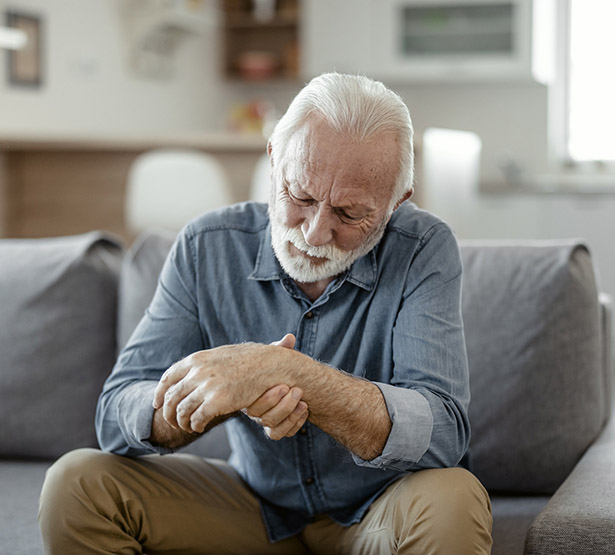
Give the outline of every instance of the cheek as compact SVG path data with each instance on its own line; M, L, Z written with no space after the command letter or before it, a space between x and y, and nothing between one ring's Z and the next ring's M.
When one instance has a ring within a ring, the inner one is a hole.
M377 225L368 225L346 226L339 229L336 235L336 242L338 247L347 251L354 250L362 246L376 229Z
M336 234L336 246L341 249L347 251L354 250L361 246L367 236L359 227L345 227L338 230Z

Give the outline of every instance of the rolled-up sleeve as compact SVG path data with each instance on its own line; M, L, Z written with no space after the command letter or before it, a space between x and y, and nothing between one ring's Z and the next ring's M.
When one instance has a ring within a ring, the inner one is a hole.
M154 391L163 372L174 363L191 353L206 348L198 317L195 288L195 272L189 234L183 233L175 243L164 265L154 297L148 309L120 355L112 372L105 384L98 402L96 417L96 431L101 448L114 453L133 456L152 452L167 453L168 449L152 446L149 440L154 410L152 406Z
M364 466L402 470L455 466L460 462L469 445L470 429L467 412L469 401L469 376L461 313L461 263L457 243L450 229L445 224L438 224L427 233L412 261L393 331L393 375L389 383L376 383L383 395L392 423L390 434L381 455L369 462L354 456L355 463Z
M430 406L426 399L417 391L405 389L382 383L375 383L384 397L389 414L393 423L390 433L381 455L371 460L367 461L353 454L354 462L360 466L367 466L377 468L390 468L400 470L405 470L408 462L417 464L429 447L433 425L433 418ZM412 442L408 441L409 437L408 430L412 430Z

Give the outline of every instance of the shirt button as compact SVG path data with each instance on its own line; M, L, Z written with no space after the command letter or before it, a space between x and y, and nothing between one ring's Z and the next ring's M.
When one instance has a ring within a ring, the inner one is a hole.
M306 313L305 316L306 319L312 319L314 315L312 311L310 311Z
M303 483L306 485L310 485L314 483L314 479L312 477L308 477L303 480Z
M307 429L304 427L302 427L299 431L300 435L306 435L307 433Z

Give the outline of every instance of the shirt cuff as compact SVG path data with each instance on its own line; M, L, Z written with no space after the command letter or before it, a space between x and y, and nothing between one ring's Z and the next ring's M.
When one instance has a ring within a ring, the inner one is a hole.
M121 431L129 447L137 450L163 454L173 453L172 449L152 445L148 440L151 435L151 429L154 412L152 403L158 382L147 381L145 382L136 382L128 386L123 390L118 403L118 418Z
M359 466L402 470L407 470L408 463L416 463L421 459L428 449L430 444L433 426L433 417L429 403L425 397L416 391L381 383L373 382L382 392L392 424L390 433L381 455L371 460L367 461L353 454L353 461Z

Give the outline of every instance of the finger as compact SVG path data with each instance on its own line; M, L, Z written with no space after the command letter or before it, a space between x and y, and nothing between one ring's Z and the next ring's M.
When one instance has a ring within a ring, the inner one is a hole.
M306 406L297 407L303 409L303 413L299 413L299 418L294 426L287 432L285 437L291 437L295 435L303 427L309 416L309 412L307 404L300 402Z
M193 432L191 424L191 418L196 409L203 403L203 393L198 387L188 395L177 405L176 414L176 421L180 428L187 432Z
M271 343L271 345L278 346L280 346L291 349L294 349L296 341L295 335L288 333L281 340Z
M273 427L265 427L265 432L270 439L277 440L287 437L291 437L296 434L301 427L305 422L308 416L308 407L306 403L302 401L297 406L290 416L277 426Z
M286 384L280 384L269 389L251 405L243 410L244 413L251 417L259 417L277 405L288 393L290 389Z
M206 427L216 414L211 411L211 403L204 400L202 404L197 407L191 414L189 423L190 425L190 431L198 433L203 433Z
M276 427L288 418L293 412L300 401L303 394L302 390L298 388L292 388L275 406L260 416L262 425L269 427Z
M155 409L161 408L164 402L165 395L170 387L171 387L181 380L190 371L190 366L180 361L179 361L164 372L160 380L154 393L154 396L152 404Z
M187 376L174 385L173 385L165 392L162 408L163 412L163 416L170 425L175 428L179 427L179 424L177 420L177 409L180 403L192 393L196 388L196 384L192 383L188 376Z

